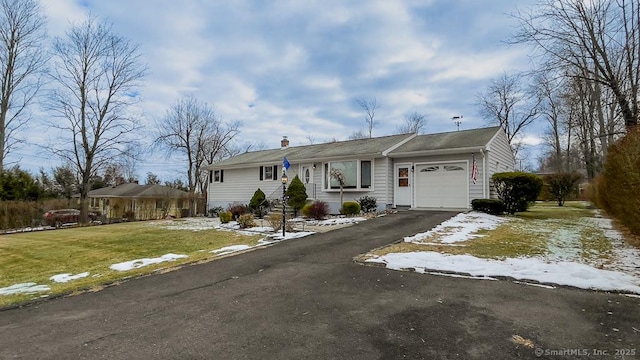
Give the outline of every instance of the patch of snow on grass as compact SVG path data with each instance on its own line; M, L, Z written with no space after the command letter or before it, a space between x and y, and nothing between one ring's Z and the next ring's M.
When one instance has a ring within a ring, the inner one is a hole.
M404 242L422 243L423 239L438 238L441 243L452 243L464 241L475 238L485 236L476 234L480 230L492 230L496 228L501 224L509 220L509 219L478 212L460 213L429 231L404 238Z
M336 218L324 220L317 223L318 226L328 226L332 225L349 224L356 224L360 222L366 221L367 219L363 217L354 217L352 218Z
M159 226L164 228L168 230L179 230L198 231L211 230L215 228L221 224L218 218L212 218L200 217L198 218L183 218L171 220L167 220L155 221L149 224L152 226Z
M603 230L606 237L611 239L612 246L612 250L614 254L614 261L605 266L610 269L618 270L633 274L640 279L640 249L632 247L625 243L623 235L618 231L614 229L612 221L607 218L597 217L588 219Z
M64 283L89 276L90 272L84 272L74 275L69 274L71 273L66 273L54 275L50 277L50 280L59 283Z
M177 259L185 258L189 257L186 255L166 254L162 256L157 258L145 258L114 264L109 267L113 270L120 271L126 271L150 265L164 262L173 261Z
M277 233L270 236L270 238L274 239L275 240L287 240L300 238L308 236L314 234L314 232L309 232L303 231L305 232L286 232L284 237L283 238L282 233Z
M274 232L274 231L273 227L263 226L259 227L253 227L244 229L244 231L246 231L252 233L270 233Z
M12 285L8 287L0 288L0 295L30 294L40 292L46 292L51 290L49 286L45 285L38 285L35 283L30 282L28 283L23 283Z
M570 262L547 263L540 259L532 258L511 258L504 260L481 259L470 255L451 255L432 252L414 252L410 253L391 253L375 259L365 260L369 262L386 264L387 268L398 270L413 268L416 272L423 273L430 271L441 271L462 273L480 277L502 276L514 278L520 280L533 280L538 282L572 286L585 289L593 289L609 291L625 291L640 294L640 279L622 272L597 269L587 265Z
M218 249L211 251L211 253L214 253L218 255L224 255L229 254L235 252L246 250L252 248L252 246L244 245L232 245L234 246L229 246Z

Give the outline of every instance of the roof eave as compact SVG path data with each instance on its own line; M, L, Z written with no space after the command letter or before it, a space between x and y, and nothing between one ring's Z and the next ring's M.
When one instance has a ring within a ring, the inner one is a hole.
M476 152L482 150L486 150L486 146L484 145L482 146L477 146L457 148L428 150L418 151L405 152L391 153L388 156L391 158L399 158L416 156L435 155L444 155L464 153L472 152Z
M292 164L297 164L317 162L321 162L360 158L377 158L384 157L383 153L377 152L373 153L357 154L327 157L307 158L303 159L291 158L286 159ZM274 161L267 161L265 162L258 162L229 165L219 164L213 164L205 166L204 169L208 170L233 169L239 169L258 166L271 165L278 165L282 162Z

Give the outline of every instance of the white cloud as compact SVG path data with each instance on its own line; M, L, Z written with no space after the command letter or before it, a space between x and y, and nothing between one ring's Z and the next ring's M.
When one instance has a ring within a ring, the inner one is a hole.
M468 127L484 125L482 119L474 119L473 95L484 88L491 77L524 64L522 50L497 47L496 39L504 39L511 21L502 14L516 5L508 3L486 5L457 1L445 3L418 0L351 2L332 0L314 0L302 2L294 0L217 2L156 0L118 0L91 2L72 0L46 0L51 35L63 35L69 20L80 21L87 12L113 23L115 31L141 46L142 60L150 69L140 92L142 100L133 111L145 114L144 123L152 129L154 121L162 117L169 106L182 96L192 95L213 106L219 116L226 120L243 120L242 142L261 142L276 148L282 135L287 135L298 144L307 143L306 136L311 135L320 140L345 139L354 131L364 128L363 114L354 102L356 98L377 97L380 108L376 116L380 123L373 131L376 136L389 134L409 111L427 113L429 131L454 130L450 116L464 114ZM144 164L139 173L162 168L157 161ZM170 168L180 168L178 162Z

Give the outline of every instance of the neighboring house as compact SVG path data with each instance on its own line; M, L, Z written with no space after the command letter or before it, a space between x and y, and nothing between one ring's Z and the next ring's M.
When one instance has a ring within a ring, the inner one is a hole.
M340 191L338 183L329 176L332 169L341 169L345 175L344 201L356 200L363 196L374 196L377 200L378 210L400 207L442 209L468 209L472 199L496 197L490 185L490 178L493 173L513 170L516 163L504 131L499 127L485 128L424 135L409 134L291 147L286 137L282 140L280 149L249 152L232 157L206 167L209 172L208 207L221 206L225 208L231 203L248 203L256 189L260 188L270 198L280 198L282 193L281 175L285 156L291 166L286 173L290 181L297 174L305 185L310 200L320 200L328 203L332 213L338 213L340 206ZM474 160L477 171L473 177Z
M184 191L160 185L140 185L136 183L126 183L115 186L111 186L93 190L88 192L89 210L95 212L100 213L108 219L116 219L133 216L136 220L143 220L160 219L168 216L181 217L184 209L188 209L188 193Z

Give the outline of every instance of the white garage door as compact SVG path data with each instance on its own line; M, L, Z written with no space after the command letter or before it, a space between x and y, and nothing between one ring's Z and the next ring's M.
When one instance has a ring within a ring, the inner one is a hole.
M416 207L443 208L468 208L468 195L467 162L456 162L454 163L433 164L419 165L416 166Z

